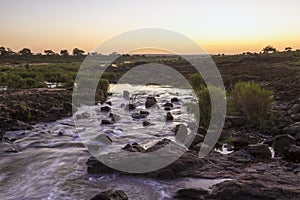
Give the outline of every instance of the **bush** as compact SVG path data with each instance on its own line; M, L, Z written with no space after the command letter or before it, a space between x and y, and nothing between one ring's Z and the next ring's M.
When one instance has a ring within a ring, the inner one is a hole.
M268 117L269 110L273 102L273 94L271 91L261 88L259 85L252 82L239 82L237 83L236 83L232 92L232 100L235 105L244 113L249 120L258 121L262 121L266 120L267 115Z
M192 74L189 79L189 81L191 85L194 90L201 90L202 87L205 86L205 82L201 76L200 74L196 73L194 74Z
M212 109L211 108L211 95L218 100L216 101L219 102L221 103L219 104L214 105L217 106L216 110L220 110L221 108L220 106L223 106L222 102L224 101L225 93L225 91L218 87L208 85L208 87L202 85L197 91L196 89L196 93L198 100L200 116L200 125L207 129L209 127L211 116ZM211 91L212 94L210 95L209 91ZM219 105L220 108L218 108Z

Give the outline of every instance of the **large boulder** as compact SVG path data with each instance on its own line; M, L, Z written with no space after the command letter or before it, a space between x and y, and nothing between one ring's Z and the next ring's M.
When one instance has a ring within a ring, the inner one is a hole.
M120 190L106 190L108 191L104 191L96 195L95 197L91 198L91 200L128 200L128 197L124 191Z
M295 144L295 139L291 136L286 134L284 135L279 135L274 138L273 144L273 148L275 152L275 156L283 156L283 157L287 155L287 152L290 146L294 144Z
M264 144L260 144L258 145L250 145L248 149L249 149L250 154L256 158L261 159L270 159L272 155L270 150L268 146L269 145Z

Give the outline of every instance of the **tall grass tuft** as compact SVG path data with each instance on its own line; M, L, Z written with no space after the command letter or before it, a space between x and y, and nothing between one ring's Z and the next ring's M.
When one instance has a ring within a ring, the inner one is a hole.
M244 113L249 120L258 121L264 121L267 117L271 106L273 102L273 93L270 91L262 88L257 84L253 82L239 82L237 83L236 83L232 92L232 100L235 105Z

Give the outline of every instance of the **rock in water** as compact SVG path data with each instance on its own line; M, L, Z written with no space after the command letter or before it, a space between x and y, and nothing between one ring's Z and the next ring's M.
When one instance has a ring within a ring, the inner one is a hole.
M146 120L143 121L143 126L149 126L150 124L150 122Z
M170 112L168 112L166 116L166 121L173 121L174 118Z
M168 102L164 104L163 107L173 107L173 104Z
M105 106L100 108L101 112L108 112L112 109L108 106Z
M113 122L109 120L103 119L102 121L101 119L101 124L104 125L114 124L113 123Z
M178 103L179 101L179 99L175 97L171 99L171 103Z
M90 199L92 200L128 200L128 198L125 192L121 190L106 190L108 191L104 191L99 194L98 194L94 197Z
M131 111L129 110L134 110L136 108L135 105L131 104L127 104L125 108L125 109Z
M145 104L146 109L147 108L150 108L155 105L156 105L157 101L156 101L155 97L147 97Z

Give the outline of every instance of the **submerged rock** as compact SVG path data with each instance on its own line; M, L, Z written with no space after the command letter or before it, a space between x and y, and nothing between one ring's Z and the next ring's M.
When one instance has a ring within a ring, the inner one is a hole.
M106 190L108 191L104 191L99 194L98 194L94 197L90 199L92 200L128 200L128 198L125 192L121 190Z
M100 108L100 111L103 112L110 112L111 108L108 106L104 106Z
M172 98L171 99L171 103L178 103L179 101L180 100L176 97Z
M166 121L173 121L174 118L170 112L168 112L166 116Z
M102 121L101 119L101 124L104 125L108 125L113 124L113 121L108 120L104 119Z
M168 102L164 104L163 107L173 107L173 104Z

